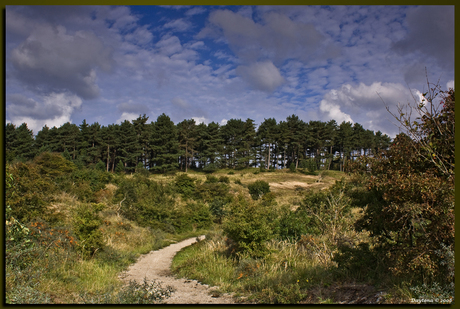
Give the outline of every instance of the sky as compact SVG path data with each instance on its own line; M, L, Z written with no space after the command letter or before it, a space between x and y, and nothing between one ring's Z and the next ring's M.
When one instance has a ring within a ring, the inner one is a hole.
M223 125L230 119L253 119L258 126L266 119L274 118L279 122L294 114L304 121L316 120L359 123L366 129L382 132L392 137L400 132L386 106L395 113L397 105L417 101L428 88L427 82L438 83L444 91L454 86L454 6L6 6L5 56L6 122L18 126L25 122L35 135L45 125L58 127L67 122L79 125L85 120L90 124L97 122L104 126L133 120L144 114L149 117L148 124L164 112L176 124L186 119L193 119L198 123L216 122Z

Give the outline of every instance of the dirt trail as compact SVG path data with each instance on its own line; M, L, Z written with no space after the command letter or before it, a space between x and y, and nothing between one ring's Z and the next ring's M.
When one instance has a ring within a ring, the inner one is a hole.
M191 238L161 249L160 250L152 251L145 255L142 255L135 264L131 265L128 270L121 275L122 279L126 281L133 280L142 283L145 277L150 281L155 280L162 283L165 288L168 284L175 289L170 298L165 299L163 303L170 304L231 304L235 302L229 294L216 294L212 295L213 288L207 285L201 284L195 280L181 279L174 278L170 270L172 260L176 253L183 248L196 242L196 238ZM204 236L200 236L200 239L204 239Z

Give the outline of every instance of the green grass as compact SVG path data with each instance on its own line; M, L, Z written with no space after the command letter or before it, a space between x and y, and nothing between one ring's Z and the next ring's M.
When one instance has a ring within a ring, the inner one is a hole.
M185 248L178 253L174 259L172 269L177 276L194 279L212 286L218 286L222 292L228 292L247 297L249 301L260 303L297 303L306 297L309 289L317 285L326 285L331 283L332 277L328 271L330 266L322 265L309 257L308 253L297 250L296 245L288 242L271 241L268 246L270 253L262 259L252 259L243 255L239 258L228 256L226 252L227 247L223 235L216 235L206 240Z

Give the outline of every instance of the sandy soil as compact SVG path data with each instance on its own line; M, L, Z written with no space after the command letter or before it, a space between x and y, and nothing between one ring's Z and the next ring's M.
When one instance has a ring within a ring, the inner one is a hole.
M170 304L231 304L235 302L230 295L226 294L213 293L214 288L200 283L195 280L181 279L174 278L170 270L172 259L179 250L196 242L196 238L191 238L158 250L149 253L140 257L137 262L129 267L129 269L120 276L124 281L135 280L141 284L146 277L148 281L154 280L162 283L162 287L171 286L175 289L170 298L165 299L163 303ZM200 239L204 239L204 236L200 236Z

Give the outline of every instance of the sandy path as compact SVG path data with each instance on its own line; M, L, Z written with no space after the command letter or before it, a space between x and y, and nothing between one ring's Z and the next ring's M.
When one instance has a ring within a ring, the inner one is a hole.
M179 250L196 242L196 238L191 238L161 249L160 250L152 251L145 255L142 255L135 264L131 265L127 271L122 274L122 279L126 281L133 280L142 283L145 277L150 281L155 280L162 283L165 288L168 284L175 289L170 298L165 299L163 303L170 304L228 304L235 303L231 296L227 294L221 294L218 298L211 295L213 289L207 285L201 284L195 280L181 279L174 278L170 270L172 259ZM204 239L204 236L200 236L200 239Z

